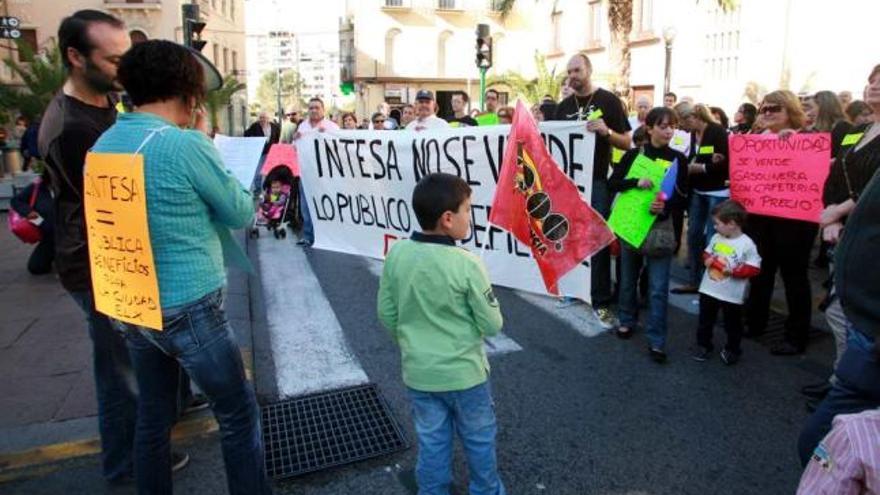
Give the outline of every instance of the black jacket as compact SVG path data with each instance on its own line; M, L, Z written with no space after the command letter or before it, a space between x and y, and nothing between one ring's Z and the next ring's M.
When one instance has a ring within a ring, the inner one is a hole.
M264 155L268 153L269 149L273 144L277 144L280 140L280 135L281 129L279 125L273 122L270 122L270 136L264 147L262 154ZM244 137L265 137L262 127L258 121L252 124L244 133Z

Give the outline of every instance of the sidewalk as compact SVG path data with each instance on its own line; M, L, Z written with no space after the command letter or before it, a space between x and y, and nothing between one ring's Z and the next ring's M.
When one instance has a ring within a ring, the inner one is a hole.
M63 288L55 275L31 276L25 268L32 246L21 243L4 228L0 236L0 365L0 453L0 479L10 469L77 455L89 454L97 451L97 406L92 373L91 346L83 314ZM226 308L231 324L236 331L249 377L253 368L249 286L247 274L235 270L229 275ZM176 430L184 434L196 434L217 429L209 410L183 420ZM7 213L0 214L0 222L5 226Z

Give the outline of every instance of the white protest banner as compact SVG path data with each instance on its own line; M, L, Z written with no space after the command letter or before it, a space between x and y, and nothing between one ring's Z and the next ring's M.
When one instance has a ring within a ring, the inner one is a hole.
M244 187L250 190L259 164L266 137L233 137L217 134L214 138L214 143L220 154L227 169L231 171Z
M463 178L472 188L472 226L470 237L461 244L484 259L493 283L536 293L546 293L538 268L527 246L521 244L509 233L488 223L489 211L501 166L503 153L510 126L498 125L417 132L409 131L338 131L321 133L301 138L297 143L306 198L315 229L315 247L335 251L382 259L392 243L409 237L413 231L421 230L411 205L412 192L419 179L430 172L447 172ZM575 183L584 198L590 198L595 135L586 131L583 122L545 122L539 126L552 157ZM588 263L583 263L559 282L560 293L588 301L590 290L590 275Z

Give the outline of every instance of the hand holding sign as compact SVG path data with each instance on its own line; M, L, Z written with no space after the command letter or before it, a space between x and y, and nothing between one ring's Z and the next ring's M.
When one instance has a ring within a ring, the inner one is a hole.
M790 134L784 139L772 134L752 135L734 135L729 138L731 159L730 164L731 197L743 204L750 213L814 222L818 223L823 209L822 192L830 167L831 138L827 133L810 134Z
M628 179L649 180L653 186L649 189L635 188L620 194L615 202L608 223L614 233L632 246L637 248L641 246L656 219L656 214L663 211L666 203L659 196L666 172L666 165L662 164L643 155L639 155L634 161L627 176Z

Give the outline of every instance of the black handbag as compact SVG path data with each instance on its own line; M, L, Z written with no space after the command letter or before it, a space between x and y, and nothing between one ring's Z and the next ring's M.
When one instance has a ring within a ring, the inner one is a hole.
M676 246L676 242L672 218L671 215L664 219L659 219L655 221L639 250L642 255L653 258L660 258L670 256L674 254Z

